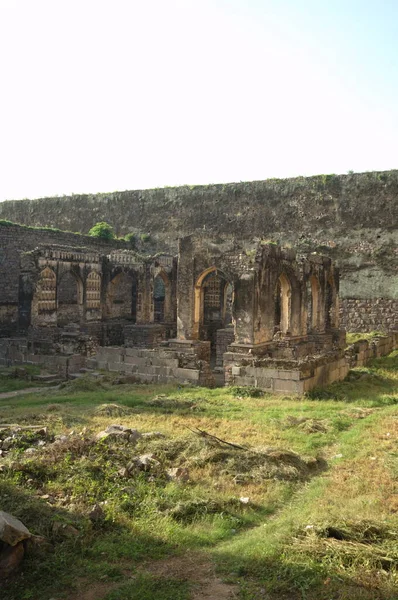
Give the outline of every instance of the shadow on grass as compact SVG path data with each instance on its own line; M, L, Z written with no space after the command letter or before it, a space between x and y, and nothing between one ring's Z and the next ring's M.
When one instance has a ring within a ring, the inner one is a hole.
M262 558L260 548L257 553L251 552L246 557L242 552L220 551L216 553L216 562L221 573L232 575L237 578L241 586L241 593L240 597L244 600L255 600L264 597L274 600L346 600L394 600L398 597L398 591L393 578L389 580L370 576L369 571L358 569L358 579L341 572L340 565L326 561L322 563L317 556L299 554L293 558L289 558L289 549L282 548Z
M385 406L398 404L398 356L390 356L375 360L367 367L359 367L351 370L344 381L340 382L336 382L323 388L317 388L312 390L306 394L306 398L310 400L334 400L348 403L359 402L364 402L371 406Z
M27 551L20 571L2 583L2 598L9 600L27 600L55 594L62 596L73 591L79 578L96 579L102 576L117 580L123 577L120 565L121 560L130 561L129 568L134 569L135 564L141 560L150 558L155 559L175 553L175 546L157 538L131 530L118 523L106 522L100 526L93 525L86 515L49 505L45 500L31 495L13 483L0 481L0 507L5 511L20 519L33 534L43 536L51 543Z

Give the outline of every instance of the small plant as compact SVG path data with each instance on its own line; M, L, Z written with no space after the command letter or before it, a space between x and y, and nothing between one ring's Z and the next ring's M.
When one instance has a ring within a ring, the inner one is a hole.
M110 240L115 238L115 233L114 235L113 227L109 224L105 222L98 222L90 229L89 234L90 236L99 238L104 239Z
M127 233L124 237L124 240L129 243L130 243L130 245L134 250L136 247L137 239L135 234L133 232L129 232L131 233Z
M151 237L149 233L144 233L140 235L141 242L145 243L148 242L149 242L150 238Z
M238 397L251 397L256 398L265 396L264 395L264 391L259 388L253 386L249 386L245 387L236 386L231 388L231 393L235 398Z

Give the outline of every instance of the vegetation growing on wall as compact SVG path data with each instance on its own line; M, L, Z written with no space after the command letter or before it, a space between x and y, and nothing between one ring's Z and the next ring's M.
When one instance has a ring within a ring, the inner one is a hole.
M115 236L113 228L111 225L103 221L97 223L90 229L89 234L90 236L108 240L115 239Z

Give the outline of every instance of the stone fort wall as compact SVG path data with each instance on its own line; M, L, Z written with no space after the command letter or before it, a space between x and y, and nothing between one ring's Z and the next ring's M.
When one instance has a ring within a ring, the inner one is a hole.
M62 229L86 232L97 222L104 220L112 224L118 236L130 232L149 233L172 250L176 248L177 238L192 233L204 233L215 242L235 236L249 240L255 237L277 241L282 244L305 250L310 249L330 256L340 269L341 275L340 291L342 323L349 330L365 331L370 329L389 330L398 328L397 304L398 299L398 170L385 172L339 175L324 175L313 177L201 186L187 186L149 190L141 190L92 195L75 195L71 197L0 202L0 218L28 225L58 227ZM46 233L47 242L52 237L54 243L60 243L59 234ZM24 235L37 236L38 242L41 235L25 231Z

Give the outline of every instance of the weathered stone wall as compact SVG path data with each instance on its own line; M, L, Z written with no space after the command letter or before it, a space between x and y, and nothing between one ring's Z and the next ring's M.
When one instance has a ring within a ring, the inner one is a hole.
M223 329L219 329L216 334L216 367L223 367L223 356L227 349L229 345L233 343L235 338L234 331L233 327Z
M134 325L129 324L124 327L124 342L127 347L148 348L154 348L158 346L163 342L172 337L175 337L175 329L168 327L164 324Z
M344 351L335 351L321 357L308 358L300 362L285 360L260 360L250 357L246 354L238 354L234 352L227 352L224 356L225 379L226 385L249 386L257 387L269 392L301 395L315 388L323 387L337 381L345 379L350 368L366 365L370 359L387 355L398 348L398 332L384 337L376 338L370 341L360 340L349 347Z
M75 195L70 197L0 202L0 217L29 225L46 225L68 230L87 232L96 222L104 220L113 224L118 235L135 230L162 234L170 238L205 229L213 238L218 234L238 235L249 238L271 232L286 231L313 234L322 230L351 229L365 228L392 231L398 220L398 170L394 171L343 175L325 175L287 179L271 179L253 182L129 191L92 195Z
M384 332L393 331L398 331L398 299L379 298L375 299L366 299L344 298L340 300L340 317L341 327L347 331L366 332L373 330Z
M255 236L291 245L300 250L311 249L330 256L341 271L340 295L342 299L365 299L374 304L378 298L398 300L398 170L387 172L324 176L215 185L129 191L118 193L4 202L0 204L0 217L29 225L45 225L85 232L97 221L105 220L113 224L118 235L130 231L147 232L172 249L176 248L177 237L193 233L204 233L215 242L235 237L241 240L249 240ZM374 329L385 329L385 320L382 314L374 311L375 322L361 325ZM346 317L348 328L355 328L355 315ZM47 232L43 235L59 242L60 234ZM11 287L7 286L10 296L15 280L9 273ZM39 231L28 234L40 238ZM346 309L351 311L351 304L347 303Z
M210 351L209 346L206 342L198 342L186 345L176 342L168 347L148 349L132 348L106 347L98 348L95 358L87 361L88 365L97 368L107 370L134 377L137 382L152 383L174 383L178 382L194 385L213 386L214 380L208 362L203 360L202 356L208 356Z
M10 226L0 224L0 335L10 335L16 330L18 319L18 308L23 305L24 299L21 295L32 296L34 290L26 290L20 283L22 275L21 266L21 253L29 252L41 245L45 244L58 246L62 245L77 248L86 248L108 254L112 248L119 247L126 248L126 242L100 240L92 237L65 232L61 232L44 229L33 229L14 225ZM65 303L65 307L76 306Z

